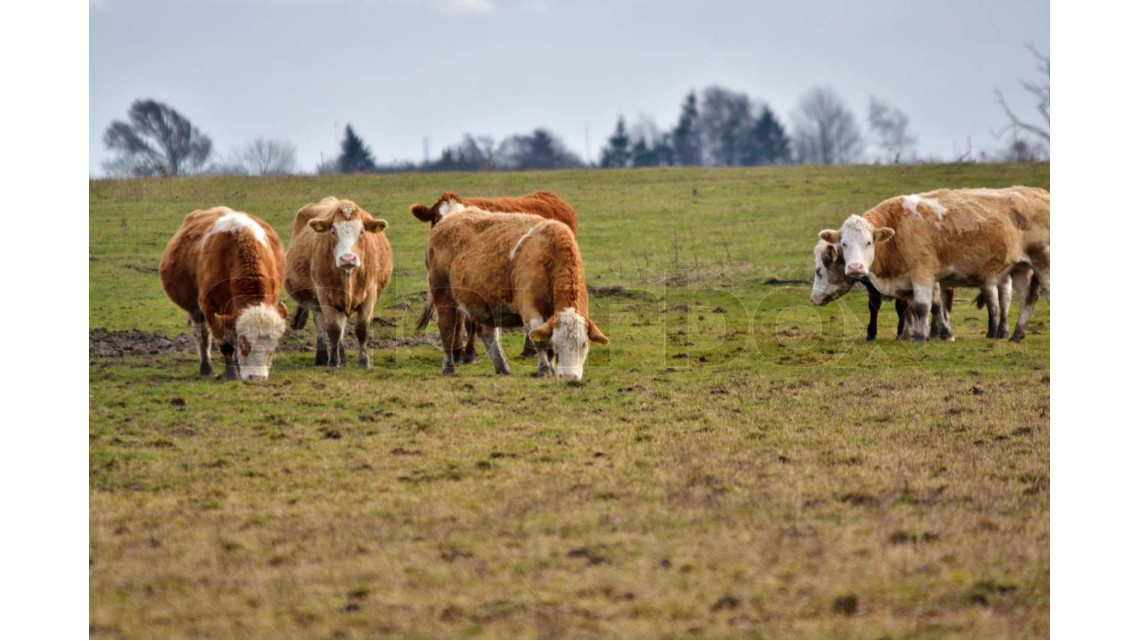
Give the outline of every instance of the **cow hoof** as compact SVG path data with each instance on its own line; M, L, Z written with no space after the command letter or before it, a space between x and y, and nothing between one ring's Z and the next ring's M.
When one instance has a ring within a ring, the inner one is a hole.
M199 376L206 377L211 376L213 373L212 367L207 363L201 365L199 371Z
M442 375L455 375L456 371L453 365L451 366L444 366L442 370Z
M237 375L232 369L228 369L221 375L219 380L224 381L228 381L239 380Z
M941 337L941 339L947 342L954 342L956 341L956 337L952 335L946 336L945 335Z
M318 350L316 354L315 364L319 366L328 365L329 360L327 351Z
M371 369L371 362L366 360L362 360L357 362L360 369L367 370Z
M1012 342L1021 342L1025 337L1025 333L1020 331L1015 331L1013 335L1009 340Z
M471 364L477 362L477 356L473 353L471 354L465 354L459 359L458 359L460 363L467 364Z
M1008 338L1009 334L1008 330L1004 330L1006 331L1000 331L996 336L996 338L1003 339Z

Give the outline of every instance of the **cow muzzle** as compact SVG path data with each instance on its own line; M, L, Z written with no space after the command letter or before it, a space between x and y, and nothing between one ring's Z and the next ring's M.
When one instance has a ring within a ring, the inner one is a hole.
M350 271L360 266L360 262L359 257L354 254L343 254L337 258L337 267L346 271Z
M846 266L846 274L850 276L859 276L866 275L867 271L865 265L862 263L851 263Z

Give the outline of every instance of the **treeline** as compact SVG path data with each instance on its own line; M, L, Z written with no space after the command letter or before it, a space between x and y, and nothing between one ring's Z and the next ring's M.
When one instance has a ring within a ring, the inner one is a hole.
M439 159L378 164L370 148L351 125L346 125L338 154L316 166L319 174L418 171L468 171L679 166L743 166L801 164L907 163L920 162L908 116L882 99L872 97L862 118L830 87L814 87L802 96L787 121L782 121L766 102L723 87L711 86L683 97L676 121L663 128L644 115L631 124L620 115L595 164L584 160L546 127L496 140L492 136L466 134L462 140L444 149ZM211 140L174 109L154 100L136 100L129 109L127 121L114 121L103 134L104 144L117 155L103 167L111 176L139 176L213 173L259 175L296 173L296 148L287 140L259 138L215 158ZM969 148L958 158L931 161L1028 161L1048 158L1048 59L1044 56L1046 80L1037 86L1024 83L1044 99L1038 110L1045 115L1044 127L1029 126L1011 115L1011 124L1002 130L1005 146L973 156Z

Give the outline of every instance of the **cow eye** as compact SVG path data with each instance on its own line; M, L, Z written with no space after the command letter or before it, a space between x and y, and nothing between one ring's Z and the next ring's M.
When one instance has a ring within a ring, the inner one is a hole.
M865 245L866 247L870 247L872 243L869 240Z
M846 242L842 242L841 244L843 248L847 248L847 244Z

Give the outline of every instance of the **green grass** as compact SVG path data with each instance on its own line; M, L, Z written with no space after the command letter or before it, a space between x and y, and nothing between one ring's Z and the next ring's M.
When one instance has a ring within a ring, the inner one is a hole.
M188 211L220 203L264 217L286 238L296 208L327 195L346 196L386 221L395 256L395 276L377 308L379 339L408 336L426 289L421 253L428 228L406 212L412 202L431 203L444 189L481 196L551 189L576 206L588 282L606 293L591 298L591 311L612 345L592 348L582 385L531 378L534 362L513 361L515 377L496 377L485 355L452 378L441 377L439 349L426 345L373 350L373 371L316 369L307 351L281 353L267 385L199 380L193 351L90 359L90 621L92 637L1041 637L1049 634L1049 312L1042 300L1023 344L985 340L985 313L967 305L974 292L962 290L952 318L958 342L918 345L891 340L894 313L884 308L879 342L863 342L866 297L859 292L821 309L809 306L809 284L768 284L768 280L809 281L815 233L890 196L942 187L1030 185L1049 188L1049 165L944 165L905 167L701 169L274 178L212 178L92 182L90 186L90 326L185 334L185 317L163 294L155 270L164 245ZM514 358L522 348L521 332L508 332L504 351Z

